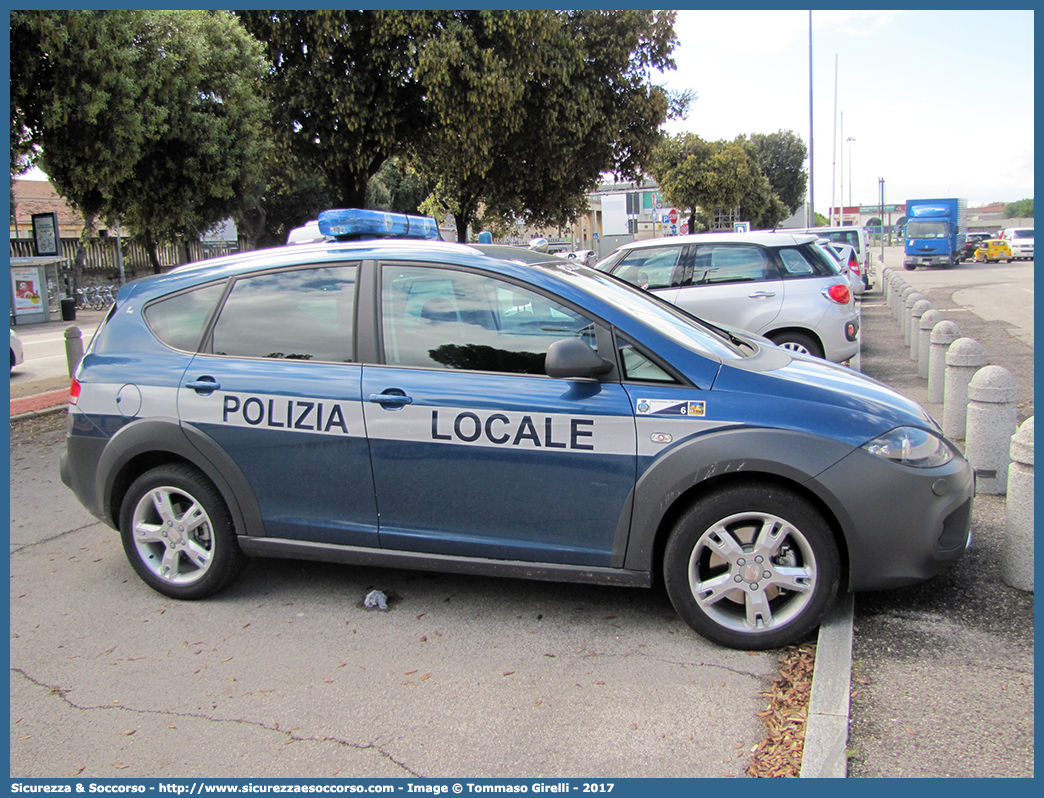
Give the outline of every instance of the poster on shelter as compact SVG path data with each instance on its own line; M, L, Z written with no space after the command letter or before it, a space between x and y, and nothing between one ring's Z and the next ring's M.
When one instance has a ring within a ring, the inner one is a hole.
M40 276L39 270L34 268L12 268L12 275L15 291L15 311L40 311L42 306Z

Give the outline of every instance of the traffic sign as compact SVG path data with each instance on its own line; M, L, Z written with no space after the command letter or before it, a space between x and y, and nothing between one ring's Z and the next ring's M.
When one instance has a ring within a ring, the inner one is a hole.
M677 223L679 215L676 209L672 208L668 214L670 222L673 224Z

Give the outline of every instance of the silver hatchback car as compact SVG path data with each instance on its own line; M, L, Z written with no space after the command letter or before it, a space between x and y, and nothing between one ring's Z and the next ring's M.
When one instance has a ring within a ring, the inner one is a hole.
M858 353L859 318L849 282L837 263L817 246L817 236L808 234L774 233L710 233L628 242L595 267L651 292L704 320L758 334L787 349L837 362L845 362Z

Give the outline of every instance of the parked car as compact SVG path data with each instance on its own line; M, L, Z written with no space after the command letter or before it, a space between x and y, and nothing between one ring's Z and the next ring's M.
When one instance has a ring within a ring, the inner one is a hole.
M848 244L854 248L860 265L859 273L863 278L867 289L872 288L874 271L870 254L869 241L864 226L836 226L834 227L820 227L808 228L804 231L814 234L821 238L826 238L838 244ZM785 232L796 232L787 230Z
M20 338L12 328L10 331L10 371L24 362L24 351L22 342Z
M819 239L817 243L833 258L837 261L842 271L848 277L853 296L860 296L866 291L866 285L863 278L859 273L860 265L853 246L845 244L836 244L827 239Z
M520 263L547 263L562 260L559 257L548 252L530 248L503 244L468 244L467 246L474 250L493 257Z
M1001 232L999 237L1007 241L1011 250L1013 259L1018 260L1034 260L1034 237L1033 228L1007 228Z
M565 262L523 264L490 258L467 246L431 241L389 239L278 247L195 263L124 285L74 373L61 477L88 510L118 530L130 564L147 586L174 599L202 599L231 584L251 555L614 585L649 586L662 580L677 611L694 630L723 645L747 649L776 648L803 639L823 618L840 589L858 591L902 586L937 575L961 557L968 543L974 472L960 451L916 403L855 372L704 324L670 304L601 272ZM813 242L780 246L820 269Z
M974 256L975 261L989 263L1004 260L1010 263L1013 259L1011 250L1007 241L1002 239L987 239L980 242Z
M642 240L623 245L595 267L643 289L649 290L700 318L759 334L786 348L837 362L845 362L857 353L859 320L848 278L841 272L841 265L820 248L814 235L771 232L767 233L713 233Z
M982 232L973 232L967 234L963 252L963 260L973 260L976 251L981 242L992 237L991 234Z
M575 251L566 253L565 256L570 260L574 260L586 266L592 266L596 260L596 253L592 250L577 250Z

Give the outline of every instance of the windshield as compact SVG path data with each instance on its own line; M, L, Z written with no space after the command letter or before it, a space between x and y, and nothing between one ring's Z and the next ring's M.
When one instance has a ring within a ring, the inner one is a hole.
M547 265L534 267L546 269L567 280L583 291L604 301L663 336L693 352L721 360L741 358L751 353L747 345L737 341L726 331L710 325L652 294L605 273L577 265Z
M1030 239L1034 239L1034 233L1033 229L1015 229L1013 237L1015 238Z
M938 221L920 220L918 221L910 221L907 225L907 237L913 239L944 239L948 238L949 230L949 224L945 221Z

